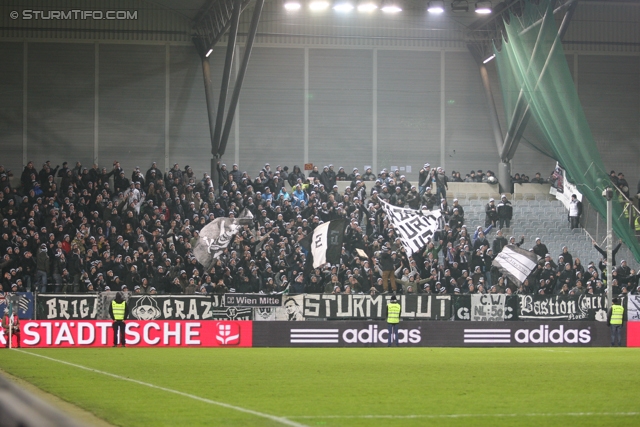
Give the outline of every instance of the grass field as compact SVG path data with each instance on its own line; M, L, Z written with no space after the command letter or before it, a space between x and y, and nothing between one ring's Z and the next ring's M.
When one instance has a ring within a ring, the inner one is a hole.
M640 350L623 348L484 349L432 348L289 349L141 348L109 349L63 349L9 350L0 352L0 368L119 426L384 426L499 426L565 426L573 422L583 426L640 426Z

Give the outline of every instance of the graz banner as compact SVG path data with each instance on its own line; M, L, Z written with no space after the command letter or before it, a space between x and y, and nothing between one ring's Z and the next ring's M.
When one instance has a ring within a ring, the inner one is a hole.
M538 347L568 346L583 347L609 346L609 330L606 324L599 322L578 321L574 322L504 322L498 324L494 322L450 322L404 321L399 324L399 346L416 347ZM386 321L327 321L325 322L253 322L254 334L253 347L380 347L388 345L388 334Z
M18 315L19 319L32 319L34 315L34 294L31 292L18 292L14 293L6 293L0 296L0 315L3 314L5 309L11 305L18 308Z
M148 347L179 347L190 346L213 347L225 346L230 347L252 347L252 321L146 321L126 320L125 338L127 346ZM35 320L21 322L21 347L110 347L113 343L113 330L111 321L99 320L57 321ZM0 344L5 345L5 336L0 333Z
M607 318L607 312L606 297L602 295L558 296L519 295L519 304L518 315L520 320L534 319L538 320L542 319L555 320L596 320L602 322L606 322Z
M224 307L280 307L282 304L282 295L250 294L228 293L224 295Z
M386 313L386 306L392 295L381 295L375 296L365 295L305 294L303 315L307 320L315 318L344 319L383 319ZM402 309L400 315L402 319L438 320L451 318L451 295L403 295L399 299Z
M224 307L222 296L192 295L132 295L128 294L126 299L130 309L130 319L143 320L252 320L252 309L240 307ZM108 319L108 307L116 292L107 292L96 295L86 295L82 296L59 294L51 294L39 295L37 299L37 319L43 320Z

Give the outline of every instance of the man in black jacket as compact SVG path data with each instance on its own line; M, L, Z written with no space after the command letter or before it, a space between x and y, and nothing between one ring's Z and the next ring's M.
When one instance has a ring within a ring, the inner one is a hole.
M379 254L380 268L382 271L382 281L384 292L387 293L388 291L388 281L391 280L391 287L394 293L395 293L397 289L396 284L394 272L394 263L389 250L385 245Z
M510 222L512 218L513 212L513 208L511 202L507 201L506 195L503 194L501 197L501 200L497 207L497 210L499 222L499 228L502 229L506 224L506 228L510 228Z
M113 338L114 342L113 347L117 346L119 342L122 347L125 347L125 321L128 317L129 313L129 308L127 303L124 299L123 292L118 292L115 298L109 306L109 312L110 316L113 321ZM123 288L127 289L124 285Z

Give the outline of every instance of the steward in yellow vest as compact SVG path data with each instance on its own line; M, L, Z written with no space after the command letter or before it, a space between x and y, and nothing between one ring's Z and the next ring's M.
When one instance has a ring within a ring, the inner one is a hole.
M113 347L117 346L119 342L122 347L125 347L125 320L127 319L129 312L128 304L124 299L122 292L118 292L115 298L111 303L109 307L109 313L113 321Z
M388 346L391 346L395 341L395 345L398 346L398 325L400 321L401 305L397 301L396 295L393 295L388 303L386 308L387 310L388 337Z
M625 309L620 303L620 299L615 297L612 301L612 305L608 311L608 323L610 327L611 331L611 346L614 347L617 340L618 346L622 346L621 333L622 328L624 324L624 313Z

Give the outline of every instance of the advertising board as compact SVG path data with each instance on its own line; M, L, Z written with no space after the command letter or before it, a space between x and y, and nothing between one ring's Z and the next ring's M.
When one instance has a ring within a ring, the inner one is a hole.
M142 347L186 347L190 346L211 347L227 346L232 347L251 347L253 334L251 321L149 321L128 320L126 324L125 338L127 346ZM21 322L21 346L26 348L49 347L108 347L113 345L113 330L111 321L90 320L70 321L51 321L38 320ZM3 347L6 343L5 334L0 334L0 343Z

